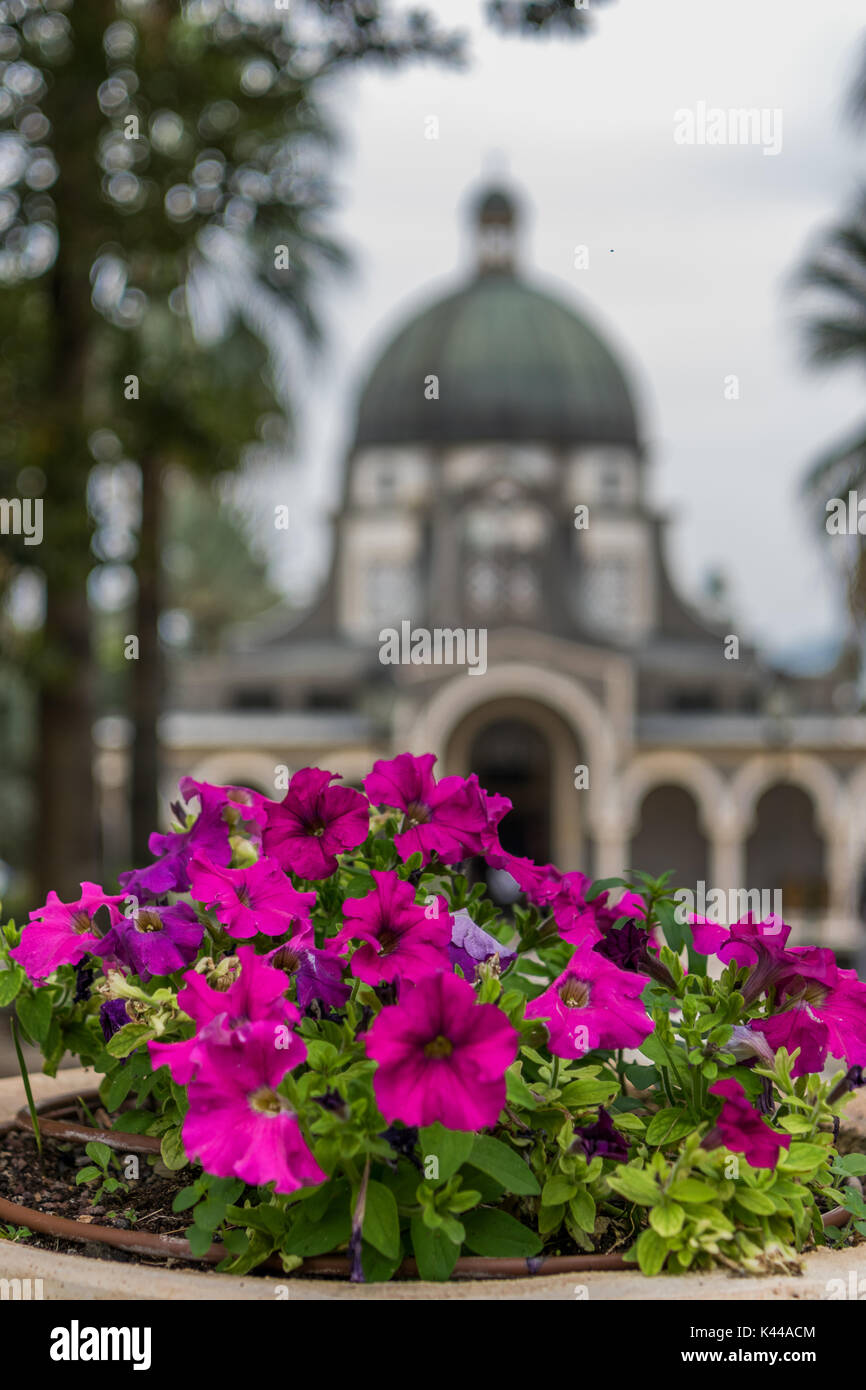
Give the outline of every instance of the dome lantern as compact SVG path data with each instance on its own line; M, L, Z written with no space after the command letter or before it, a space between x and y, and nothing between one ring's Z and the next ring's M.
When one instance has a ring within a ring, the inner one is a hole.
M515 270L518 214L517 205L511 195L499 188L490 188L477 200L475 213L477 244L477 261L479 273L511 273Z

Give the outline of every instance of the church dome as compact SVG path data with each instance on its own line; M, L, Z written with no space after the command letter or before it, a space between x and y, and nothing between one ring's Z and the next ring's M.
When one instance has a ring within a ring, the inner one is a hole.
M564 445L613 444L638 447L639 437L635 406L622 366L596 330L579 313L523 280L513 269L516 208L507 192L488 190L475 206L479 251L478 272L468 284L417 313L398 331L375 363L359 400L355 447L425 443L447 445L487 441L545 442ZM433 374L438 378L439 401L425 398L425 380Z

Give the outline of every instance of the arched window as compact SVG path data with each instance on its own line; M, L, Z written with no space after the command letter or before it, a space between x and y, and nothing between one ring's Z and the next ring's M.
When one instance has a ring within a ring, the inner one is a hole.
M752 830L748 838L746 850L746 875L748 889L781 891L783 913L807 914L820 912L827 906L828 894L824 840L816 824L814 803L801 787L786 782L770 787L758 801Z
M673 870L672 886L687 888L695 893L698 882L708 883L708 858L707 841L700 827L698 809L694 797L684 788L671 784L656 787L649 791L642 802L639 826L631 842L628 867L658 876L667 870Z

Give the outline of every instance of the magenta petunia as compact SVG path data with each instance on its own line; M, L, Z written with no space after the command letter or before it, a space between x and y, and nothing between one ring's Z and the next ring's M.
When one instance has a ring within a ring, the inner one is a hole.
M755 1021L775 1050L783 1046L790 1052L799 1047L801 1052L792 1069L794 1077L822 1070L828 1055L844 1059L848 1067L866 1064L866 987L853 970L840 969L831 950L825 947L789 948L777 966L775 978L777 1013Z
M254 1187L273 1183L276 1193L290 1193L301 1187L318 1184L328 1177L316 1162L303 1135L297 1115L276 1089L284 1076L306 1058L306 1046L297 1035L266 1021L244 1026L210 1043L189 1086L189 1109L183 1123L182 1138L188 1158L200 1160L206 1172L218 1177L237 1177Z
M336 872L338 855L363 843L369 831L369 807L365 798L353 788L329 785L337 775L317 768L306 768L294 773L283 801L267 803L268 819L263 835L264 852L284 868L307 880L323 879Z
M732 1077L709 1086L709 1093L721 1097L723 1101L722 1109L714 1127L701 1143L703 1147L709 1149L722 1146L745 1155L747 1161L752 1167L772 1169L776 1167L780 1151L790 1147L790 1136L778 1134L751 1105L740 1082Z
M596 1048L637 1048L653 1030L654 1025L639 998L648 983L645 977L619 969L587 945L576 951L569 961L564 972L539 996L526 1006L525 1017L545 1020L549 1035L549 1050L556 1055L568 1058L577 1058Z
M196 855L188 864L192 896L212 909L229 934L236 939L246 939L261 933L272 936L290 934L300 936L311 931L310 915L317 899L314 891L302 893L297 891L277 864L265 857L245 868L232 869L213 864L203 855Z
M100 954L114 957L147 981L153 976L166 976L188 964L194 959L203 938L204 928L191 907L183 902L168 906L151 905L140 908L130 916L121 916L101 943Z
M414 887L393 871L375 871L371 874L375 887L366 897L347 899L343 905L344 927L333 942L334 949L343 950L349 941L358 939L361 943L352 955L350 966L353 975L371 985L398 980L414 983L432 972L451 968L447 951L451 937L452 921L445 899L440 897L427 907L416 904Z
M104 934L93 920L99 908L107 908L109 927L123 918L119 905L124 902L124 895L108 896L97 883L81 882L81 898L64 904L53 890L49 892L44 906L30 912L30 923L24 927L20 944L9 953L24 969L31 980L38 984L63 964L77 964L87 953L102 954L104 950Z
M186 892L189 888L188 864L195 854L203 854L214 864L229 865L232 852L230 842L231 828L226 818L229 807L233 805L230 794L239 789L216 786L185 777L179 784L182 796L187 803L199 799L200 811L190 829L165 833L153 832L148 841L151 852L161 857L154 864L118 875L119 881L127 893L141 899L160 897L169 892ZM172 808L179 824L186 819L188 812L184 805L174 804Z
M300 1013L286 998L287 981L284 972L272 967L249 946L238 947L236 963L213 977L220 987L209 984L204 975L192 969L184 975L185 987L178 992L178 1007L196 1023L196 1036L187 1040L170 1043L149 1042L148 1047L154 1069L166 1064L177 1084L188 1084L204 1054L208 1040L215 1032L228 1032L254 1022L268 1021L273 1025L292 1025L300 1020Z
M471 985L452 974L442 972L424 977L416 986L406 991L396 1005L383 1008L366 1037L367 1054L379 1063L372 1082L379 1106L389 1125L398 1120L409 1126L426 1126L438 1121L450 1130L478 1130L495 1124L506 1102L505 1072L518 1056L519 1036L504 1013L494 1004L479 1004Z
M490 835L492 817L500 810L498 801L490 808L474 774L468 779L452 776L436 780L431 772L436 759L434 754L415 756L404 752L393 759L376 761L363 785L372 804L396 808L404 812L404 826L394 838L396 848L404 862L417 852L421 852L425 865L435 852L446 863L457 862L465 857L482 853L485 846L485 835Z

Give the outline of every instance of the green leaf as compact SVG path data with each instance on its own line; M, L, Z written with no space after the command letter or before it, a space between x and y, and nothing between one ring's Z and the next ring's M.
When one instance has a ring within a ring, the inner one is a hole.
M761 1215L772 1215L775 1211L775 1203L765 1192L755 1189L744 1187L737 1188L736 1199L747 1211Z
M185 1234L193 1255L197 1258L202 1258L208 1251L212 1242L211 1233L196 1224L186 1228Z
M694 1123L682 1108L668 1108L657 1112L648 1125L645 1137L648 1144L659 1147L672 1144L694 1130Z
M662 1237L672 1237L677 1235L682 1228L685 1215L683 1207L674 1202L667 1200L653 1207L650 1212L650 1226Z
M796 1172L809 1172L817 1167L825 1160L830 1157L829 1151L825 1148L814 1143L792 1142L789 1150L780 1154L779 1162L786 1170Z
M287 1253L308 1257L330 1253L348 1241L351 1235L352 1219L347 1192L344 1200L333 1204L322 1218L316 1222L309 1221L301 1208L301 1215L284 1240L281 1248Z
M119 1029L106 1043L106 1049L111 1056L122 1059L126 1057L144 1042L151 1039L155 1036L153 1029L147 1025L131 1023Z
M195 1225L210 1233L215 1232L226 1217L226 1204L212 1197L208 1197L197 1205L194 1214L194 1221Z
M110 1079L102 1097L106 1110L113 1112L117 1110L137 1082L129 1067L119 1067Z
M508 1102L515 1106L530 1110L536 1110L539 1104L520 1072L521 1063L513 1063L506 1072L506 1094Z
M662 1193L658 1184L648 1172L632 1167L622 1167L607 1180L611 1187L632 1202L640 1205L653 1206L662 1199Z
M18 996L16 1003L16 1011L21 1024L29 1036L38 1044L42 1045L47 1037L51 1022L53 1007L53 991L44 986Z
M368 1183L362 1235L369 1243L387 1259L398 1259L400 1251L400 1234L398 1208L393 1192L382 1182L371 1180Z
M840 1170L847 1175L858 1176L866 1176L866 1155L855 1153L837 1157L833 1170Z
M572 1217L580 1229L587 1232L593 1232L596 1218L596 1204L594 1198L585 1187L580 1187L577 1192L569 1201L569 1206Z
M434 1230L428 1227L420 1217L415 1216L411 1218L410 1230L413 1249L418 1268L419 1277L423 1280L440 1282L449 1279L460 1252L460 1247L454 1244L441 1229Z
M168 1130L163 1134L160 1147L161 1158L165 1166L173 1170L178 1170L186 1166L188 1160L183 1145L181 1129L177 1127Z
M517 1257L528 1258L538 1254L542 1248L542 1243L537 1234L503 1211L488 1209L483 1209L470 1213L465 1220L465 1242L469 1249L480 1255L496 1257Z
M438 1179L431 1180L444 1181L451 1177L469 1157L473 1147L475 1137L471 1132L451 1131L437 1122L420 1130L420 1140L424 1162L431 1156L438 1160Z
M567 1203L577 1193L577 1185L575 1181L561 1174L553 1174L546 1180L542 1192L542 1206L553 1206Z
M172 1204L172 1211L175 1213L180 1213L195 1205L200 1198L201 1194L200 1187L196 1184L187 1187L183 1189L175 1195Z
M101 1176L100 1170L91 1164L80 1169L76 1175L76 1184L79 1184L91 1181Z
M663 1267L668 1251L667 1242L651 1227L642 1232L636 1243L635 1250L640 1268L643 1274L650 1277L657 1275Z
M386 1282L391 1279L402 1261L403 1255L402 1247L398 1239L398 1246L397 1253L389 1258L362 1239L361 1260L366 1283Z
M579 1077L566 1085L562 1092L561 1101L570 1109L601 1105L607 1105L619 1091L619 1085L614 1077L600 1078Z
M112 1151L110 1147L101 1141L91 1141L86 1144L85 1149L86 1154L97 1164L104 1169L107 1167L111 1159Z
M518 1153L505 1144L488 1136L475 1135L468 1158L472 1165L502 1185L505 1191L513 1195L537 1195L540 1190L538 1181L526 1162Z
M718 1192L709 1184L691 1177L678 1180L669 1187L669 1196L676 1201L691 1204L701 1204L715 1200Z
M0 969L0 1007L5 1007L12 1003L21 990L26 977L24 970L14 962L10 961L8 968Z

